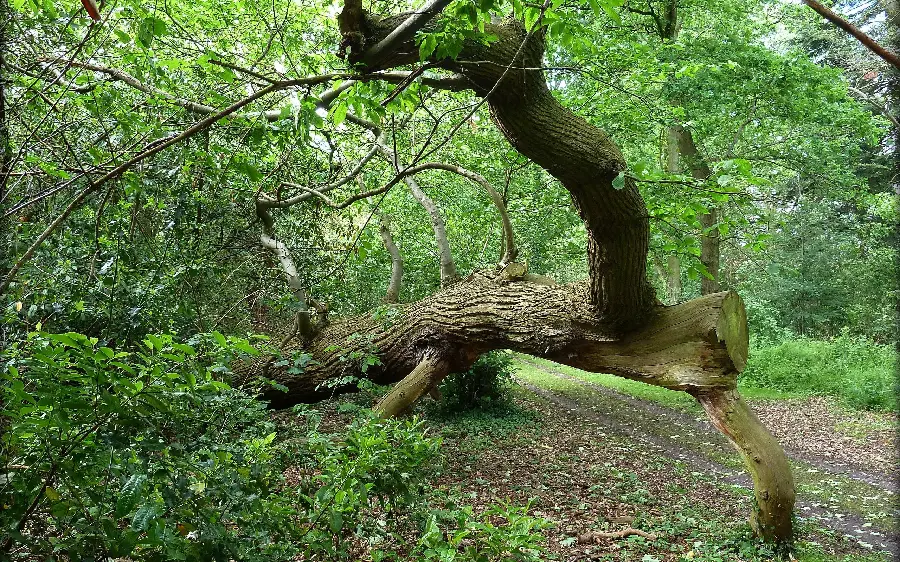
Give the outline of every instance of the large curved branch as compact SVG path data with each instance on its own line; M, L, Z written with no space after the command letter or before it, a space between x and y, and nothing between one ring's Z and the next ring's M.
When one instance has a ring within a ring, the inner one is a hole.
M444 163L425 163L412 167L407 171L411 174L430 169L448 171L469 179L475 182L485 189L493 202L501 217L504 239L504 252L499 263L501 267L513 262L518 254L514 239L514 235L507 208L502 196L490 183L487 179L477 173L455 165Z
M498 127L517 150L556 177L569 192L588 232L588 255L591 301L607 323L622 331L634 329L642 324L656 302L654 292L646 277L646 261L649 242L649 223L646 208L635 183L627 177L621 190L612 183L626 167L621 151L604 132L562 106L551 93L541 70L544 48L543 33L528 34L520 21L508 19L485 25L485 32L498 38L488 46L476 40L468 40L455 60L447 59L431 61L443 68L460 73L471 83L477 94L488 95L487 101ZM383 19L367 18L367 44L375 43L387 36L407 18L402 15ZM418 51L411 40L400 46L374 70L418 63Z
M411 14L407 14L403 22L398 25L386 36L360 54L351 55L350 60L355 63L359 63L367 67L377 68L384 60L391 56L398 47L412 39L415 34L420 30L449 4L451 0L432 0L431 2L419 10Z
M863 45L871 51L896 68L900 70L900 57L882 46L868 35L845 19L838 15L828 8L815 0L802 0L805 4L835 25L856 39Z

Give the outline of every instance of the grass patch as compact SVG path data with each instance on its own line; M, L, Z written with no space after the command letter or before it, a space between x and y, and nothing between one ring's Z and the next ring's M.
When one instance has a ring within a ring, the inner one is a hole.
M610 388L625 394L663 404L684 411L695 412L700 410L696 400L688 394L608 374L587 372L541 358L524 355L516 354L519 360L518 367L541 372L527 363L532 363L545 368ZM542 372L541 382L560 379L555 376Z

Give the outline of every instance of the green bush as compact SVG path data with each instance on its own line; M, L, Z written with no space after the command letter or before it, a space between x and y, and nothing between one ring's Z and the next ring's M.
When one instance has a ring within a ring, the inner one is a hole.
M511 552L521 560L538 560L541 520L529 517L523 508L491 505L481 517L427 485L439 452L440 439L429 437L418 420L380 420L364 409L340 434L321 433L317 410L299 407L284 427L276 425L263 403L253 398L256 389L238 390L219 380L233 358L260 353L246 340L215 333L196 337L189 346L166 336L148 336L141 351L112 350L83 335L34 333L3 353L2 406L4 474L0 474L4 507L0 512L0 559L41 559L228 560L354 559L362 546L376 559L456 559L462 538L475 547L480 560L497 560ZM446 540L434 532L438 523L448 534Z
M860 338L852 337L845 333L831 341L798 338L787 340L775 345L765 346L753 350L747 367L740 379L743 386L772 389L787 392L805 394L828 395L838 397L850 406L858 408L891 410L897 408L895 371L896 367L896 353L892 346L882 345Z
M512 378L513 368L513 360L509 353L504 351L493 351L480 356L468 371L458 373L454 373L446 378L440 388L443 395L442 406L448 411L463 411L477 409L488 410L500 405L504 402L507 390Z

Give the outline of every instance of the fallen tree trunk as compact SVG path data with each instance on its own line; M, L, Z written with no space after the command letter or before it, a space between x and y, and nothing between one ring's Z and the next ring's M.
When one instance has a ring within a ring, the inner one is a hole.
M263 360L237 369L242 377L263 375L285 386L288 391L268 390L264 396L275 407L320 400L336 392L323 384L346 376L362 377L360 365L367 357L377 356L381 364L368 367L364 377L382 385L397 382L413 371L427 354L439 354L448 364L450 372L465 370L485 351L509 349L542 357L593 372L611 373L667 388L695 393L717 389L728 390L735 388L736 374L746 363L747 349L746 320L742 302L734 292L719 293L670 307L656 307L643 327L621 337L597 313L590 301L587 284L550 285L476 274L466 280L413 304L394 306L394 314L356 317L334 322L323 329L304 349L317 361L298 377L280 369L265 373Z
M466 370L484 351L514 349L593 372L609 373L696 395L717 427L740 449L756 486L756 510L752 520L760 536L785 541L791 538L793 483L783 450L736 393L736 376L747 360L748 336L744 305L736 293L717 293L671 307L660 306L645 275L650 233L648 212L636 184L626 176L620 185L615 180L627 169L621 151L602 130L565 108L554 98L541 71L544 52L543 30L539 26L528 32L518 20L505 19L484 26L494 41L467 40L455 59L431 59L430 63L460 74L476 94L484 97L497 126L514 148L552 174L568 192L586 228L589 277L584 283L563 286L533 282L524 267L508 264L498 275L476 274L418 302L396 307L393 314L355 317L327 325L305 343L313 362L301 376L290 376L283 370L268 371L272 362L261 360L240 370L244 376L262 375L280 382L288 392L267 391L265 396L276 408L323 398L337 392L354 389L359 376L384 384L401 381L375 408L385 416L402 412L450 372ZM380 19L354 9L352 28L366 40L351 42L349 60L376 71L420 62L413 34L432 31L428 19L409 13ZM382 46L377 57L367 56L364 45ZM396 40L400 29L413 31Z
M271 362L263 359L235 369L243 377L268 376L288 390L266 389L264 396L275 408L319 400L337 393L355 390L357 378L367 378L379 384L399 383L375 407L385 417L402 413L450 372L466 370L482 354L490 350L509 349L538 356L592 372L610 373L662 387L688 392L698 398L712 421L738 448L754 481L756 499L751 522L761 537L780 540L791 536L791 515L794 502L793 480L783 449L743 402L736 390L736 378L747 362L748 334L744 304L735 292L721 292L673 306L656 306L642 328L620 337L596 313L586 284L552 285L478 274L416 303L396 306L394 315L362 316L338 321L325 327L304 349L315 360L302 375L289 375L283 370L266 371ZM363 371L362 366L373 355L380 363ZM327 381L343 381L336 387L327 387Z

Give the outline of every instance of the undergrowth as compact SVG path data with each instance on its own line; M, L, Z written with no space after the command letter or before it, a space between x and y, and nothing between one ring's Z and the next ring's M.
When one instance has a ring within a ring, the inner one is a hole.
M830 341L815 340L800 338L789 339L776 344L758 347L751 351L749 362L740 379L742 387L765 389L808 395L826 395L838 398L847 405L855 408L879 410L897 410L896 363L896 353L892 346L876 344L870 341L845 334Z
M529 507L495 502L476 512L464 502L428 485L440 456L440 438L429 434L418 419L380 420L368 408L353 407L354 420L334 434L321 430L318 410L296 407L288 430L274 423L264 404L254 398L259 388L235 389L222 380L233 357L261 353L250 341L214 333L183 344L168 336L149 336L141 349L115 350L83 335L34 333L2 354L2 458L7 469L0 476L3 508L0 512L0 560L67 559L193 560L357 560L362 555L371 560L540 560L543 519L529 514Z

